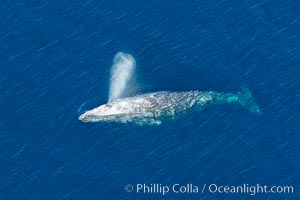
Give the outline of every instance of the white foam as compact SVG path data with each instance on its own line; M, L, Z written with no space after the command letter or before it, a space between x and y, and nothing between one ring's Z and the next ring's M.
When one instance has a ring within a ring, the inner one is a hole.
M126 92L128 83L132 78L133 76L136 63L134 58L130 54L126 54L122 52L120 52L115 55L113 63L111 70L110 84L109 95L109 100L107 101L111 102L119 98L122 98L123 96Z

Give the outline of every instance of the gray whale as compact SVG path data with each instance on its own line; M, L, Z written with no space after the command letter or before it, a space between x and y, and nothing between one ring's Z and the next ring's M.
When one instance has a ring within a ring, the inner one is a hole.
M125 98L121 98L95 108L79 116L79 120L83 122L110 122L133 123L140 125L158 125L167 120L174 119L181 114L185 113L192 110L203 110L205 107L213 105L229 103L236 103L241 105L252 113L261 113L261 110L255 102L252 93L245 86L239 93L228 93L209 91L204 92L200 91L174 92L168 92L164 91L144 94Z

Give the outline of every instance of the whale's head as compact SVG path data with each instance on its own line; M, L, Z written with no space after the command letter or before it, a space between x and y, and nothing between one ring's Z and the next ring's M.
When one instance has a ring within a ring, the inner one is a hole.
M132 111L130 103L129 103L125 101L121 102L117 102L105 104L93 109L86 112L81 115L80 115L78 119L83 122L104 122L115 121L120 118L125 118L130 116L134 112Z
M79 116L79 118L78 119L83 122L92 122L105 121L102 116L96 115L92 112L91 111L93 110L89 111L88 111Z

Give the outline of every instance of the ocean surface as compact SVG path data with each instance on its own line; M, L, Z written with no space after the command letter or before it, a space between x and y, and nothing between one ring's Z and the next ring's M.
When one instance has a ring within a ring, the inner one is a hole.
M3 0L0 5L0 194L0 200L32 200L73 199L84 200L123 199L300 199L300 147L300 3L296 0L260 0L182 1L177 0L161 1L157 0L147 1L96 0L84 1L73 0L49 1L23 0L15 1ZM156 126L139 126L131 124L105 123L82 123L77 116L108 101L110 72L114 56L119 52L124 52L132 55L136 61L135 82L131 87L129 95L158 91L184 91L195 90L229 92L238 92L244 84L249 87L262 111L262 115L253 115L238 105L218 105L197 113L190 113L175 121ZM207 187L212 184L223 186L237 186L242 185L293 186L293 193L241 194L210 192ZM178 193L170 192L166 194L136 190L137 184L169 186L176 184L184 185L191 184L199 187L199 193ZM132 184L133 192L126 192L125 186ZM205 184L205 192L200 192Z

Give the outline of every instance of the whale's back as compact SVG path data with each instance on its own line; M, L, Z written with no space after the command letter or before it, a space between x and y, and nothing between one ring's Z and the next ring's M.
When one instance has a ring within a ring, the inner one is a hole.
M161 92L149 93L126 98L119 99L100 106L92 110L85 113L80 119L87 119L84 121L106 121L135 122L141 120L143 121L151 119L172 118L179 113L189 109L199 102L196 97L199 97L200 92L196 91L191 91L187 92Z

